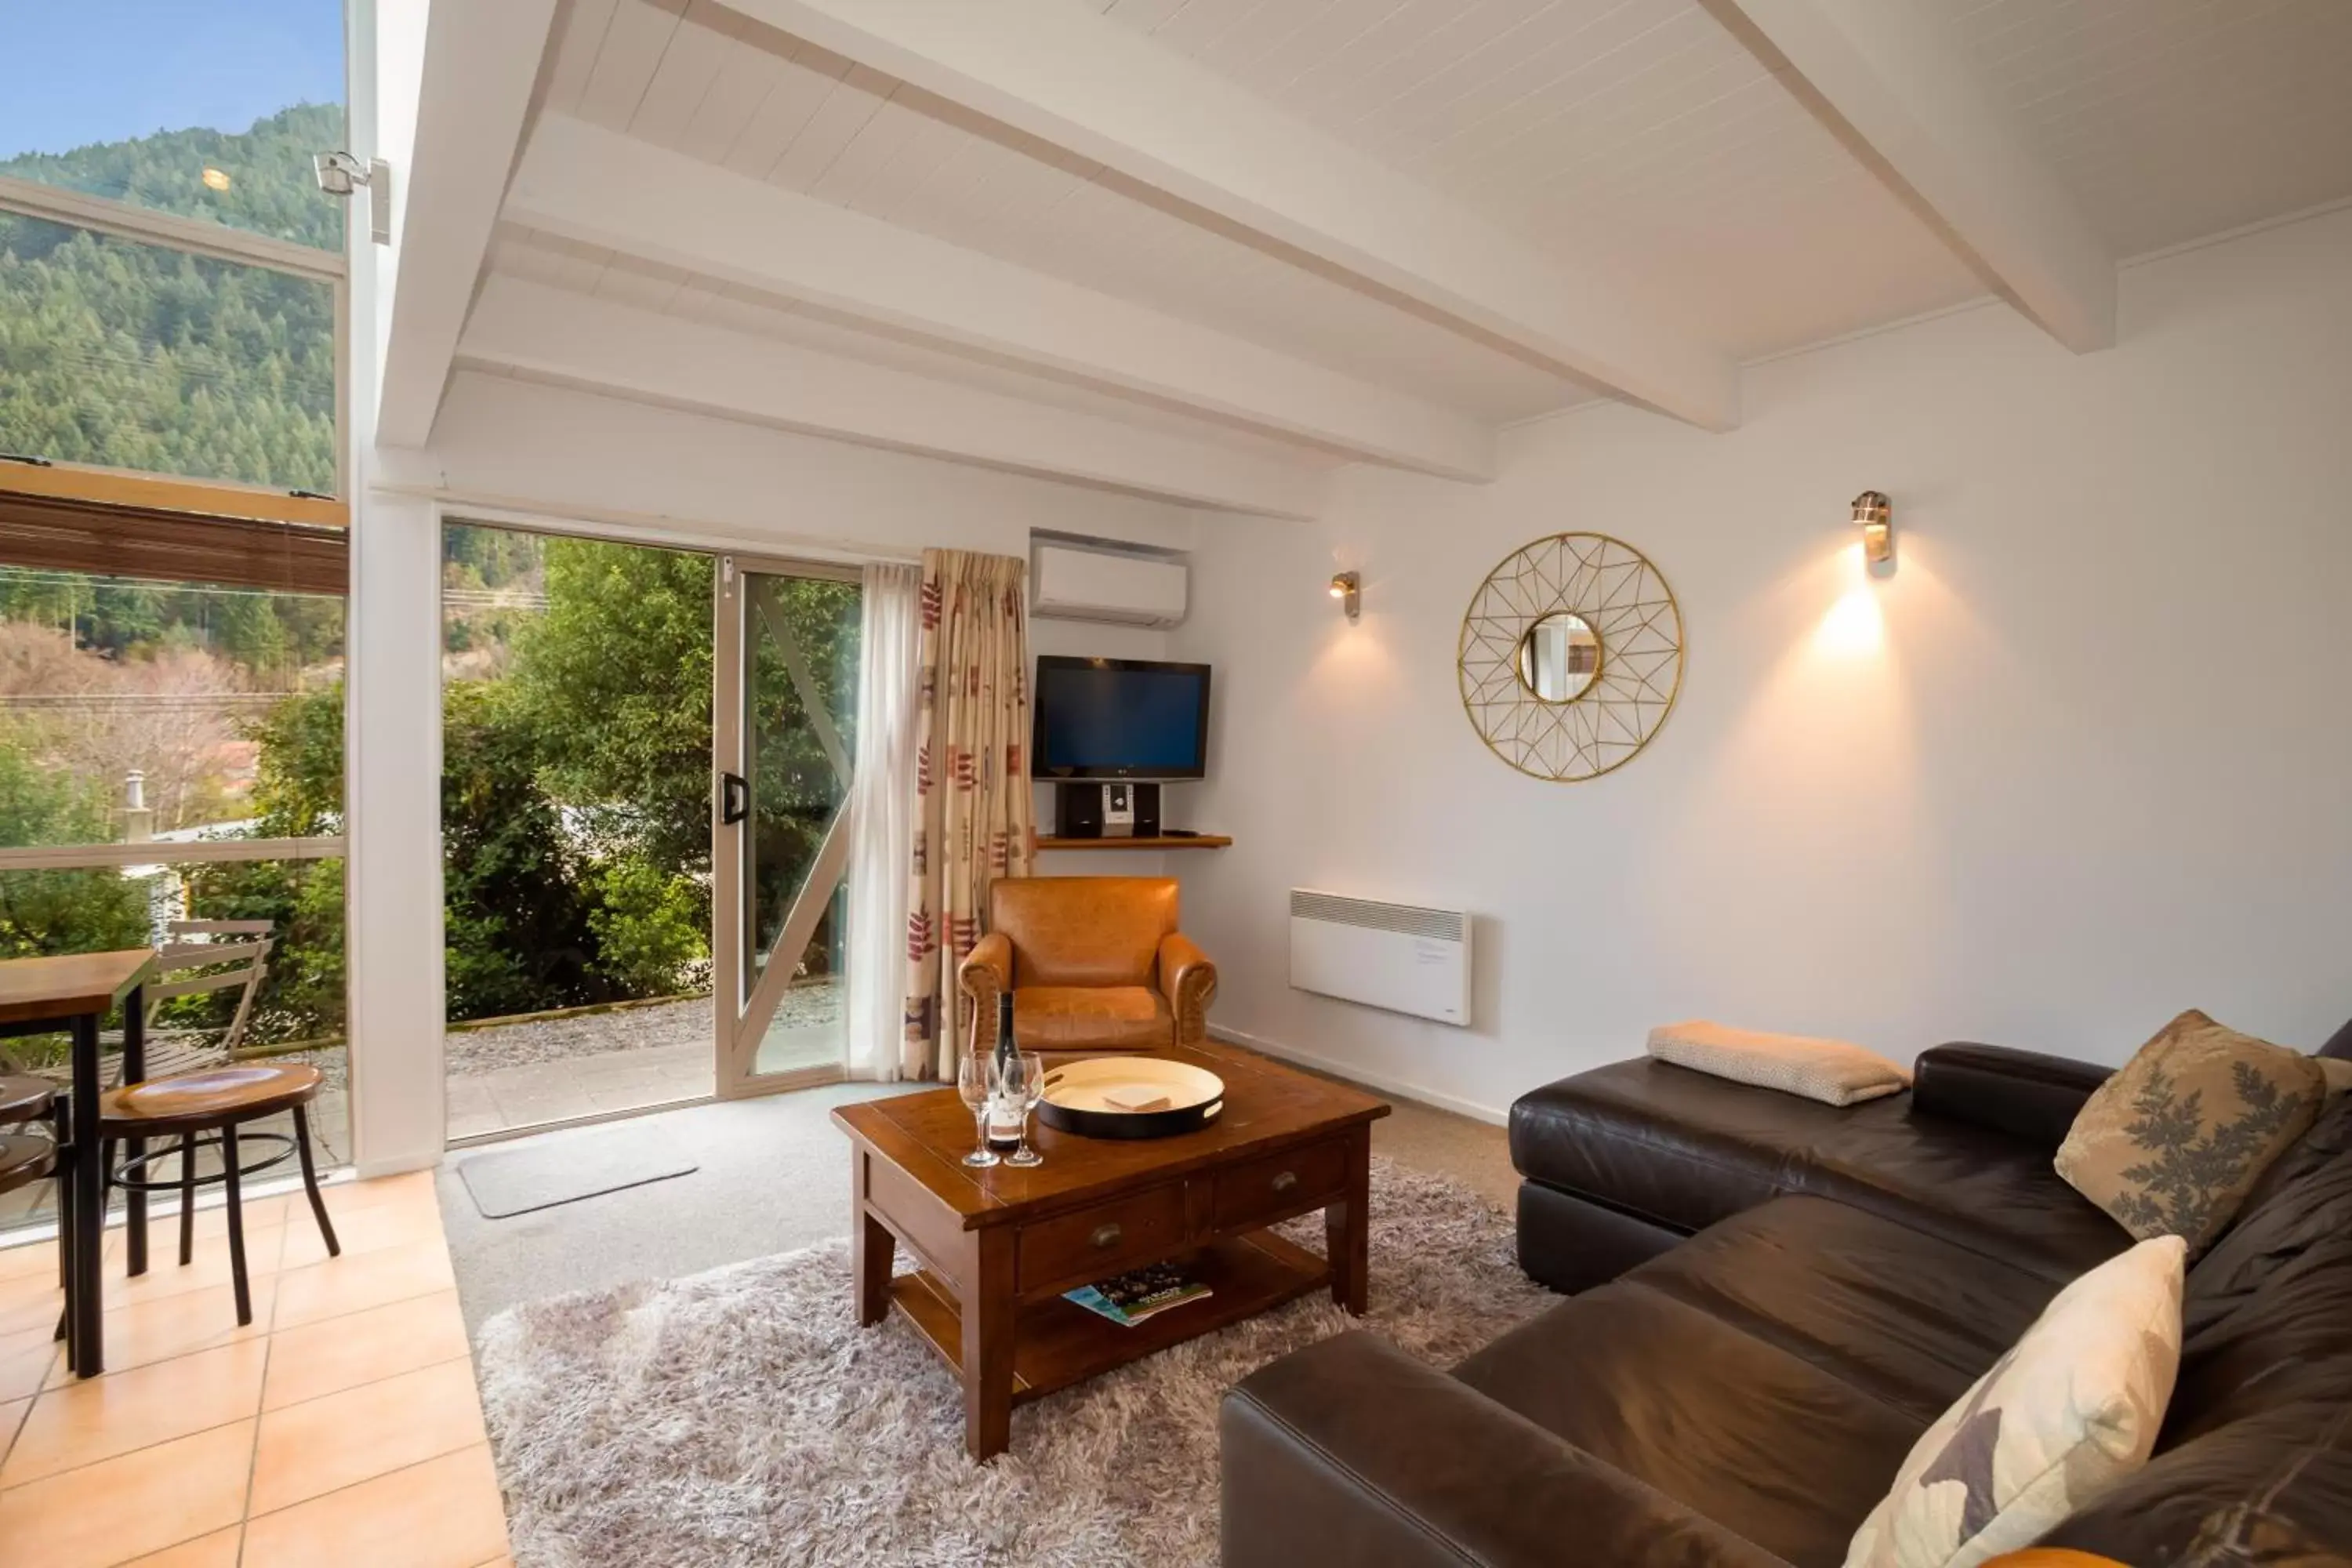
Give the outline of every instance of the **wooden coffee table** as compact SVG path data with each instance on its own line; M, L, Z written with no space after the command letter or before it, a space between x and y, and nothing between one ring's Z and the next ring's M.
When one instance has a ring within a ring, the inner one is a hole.
M1205 1131L1158 1141L1097 1141L1032 1125L1042 1166L971 1168L960 1163L973 1145L973 1118L951 1089L839 1107L832 1116L853 1141L856 1313L861 1326L877 1325L894 1304L962 1377L968 1452L984 1460L1008 1447L1011 1407L1328 1286L1340 1307L1360 1314L1367 1298L1370 1127L1391 1108L1373 1096L1213 1044L1152 1053L1202 1067L1223 1078L1227 1089L1223 1114ZM1181 1258L1213 1294L1123 1328L1062 1299L1063 1291L1141 1265ZM1318 1209L1325 1211L1326 1254L1319 1256L1272 1234L1268 1226ZM893 1278L897 1246L905 1245L922 1268Z

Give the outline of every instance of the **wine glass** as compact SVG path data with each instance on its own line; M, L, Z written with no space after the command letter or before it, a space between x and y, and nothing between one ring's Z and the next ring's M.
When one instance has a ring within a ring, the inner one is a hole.
M987 1125L990 1101L995 1076L990 1058L974 1049L963 1052L960 1058L957 1082L959 1095L975 1118L976 1148L962 1158L966 1166L987 1167L1000 1163L1000 1157L987 1147Z
M1017 1052L1007 1073L1003 1091L1020 1108L1022 1115L1019 1148L1005 1162L1013 1166L1029 1167L1043 1163L1043 1156L1027 1143L1030 1116L1043 1099L1045 1091L1046 1067L1042 1058L1033 1052Z

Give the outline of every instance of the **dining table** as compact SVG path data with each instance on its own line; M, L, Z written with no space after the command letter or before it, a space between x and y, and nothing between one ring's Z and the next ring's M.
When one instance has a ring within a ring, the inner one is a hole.
M0 1038L60 1032L69 1034L71 1082L58 1128L59 1167L59 1240L64 1255L67 1300L62 1328L70 1372L85 1379L104 1372L102 1258L107 1189L100 1127L101 1032L105 1020L119 1005L122 1015L122 1083L139 1082L144 1072L145 988L157 973L158 956L152 949L0 960ZM129 1189L126 1195L126 1261L132 1275L145 1271L145 1194ZM125 1152L135 1160L144 1150L129 1142Z

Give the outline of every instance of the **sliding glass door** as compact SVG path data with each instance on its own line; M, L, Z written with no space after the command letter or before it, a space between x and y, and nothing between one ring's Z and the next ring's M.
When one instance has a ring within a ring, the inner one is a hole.
M719 1093L735 1097L824 1081L842 1076L845 1056L847 805L855 762L861 588L856 569L721 556L716 575L713 835L715 998Z

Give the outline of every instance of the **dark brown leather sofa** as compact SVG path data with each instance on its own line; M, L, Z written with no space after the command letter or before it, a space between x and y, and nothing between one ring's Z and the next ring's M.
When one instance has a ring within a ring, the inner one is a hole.
M1923 1054L1910 1092L1842 1110L1643 1058L1581 1074L1530 1093L1512 1108L1510 1143L1520 1173L1519 1255L1531 1276L1574 1295L1444 1373L1411 1360L1372 1332L1346 1333L1262 1368L1228 1394L1221 1415L1225 1568L1297 1563L1835 1566L1917 1436L2014 1341L2065 1280L2128 1245L2127 1235L2055 1177L2051 1159L2077 1108L2107 1069L2031 1053L1956 1044ZM2264 1178L2231 1228L2189 1271L2183 1365L2155 1458L2138 1476L2082 1510L2047 1540L2136 1565L2336 1562L2298 1549L2352 1554L2352 1096L2345 1096ZM2231 1531L2272 1553L2191 1558L2191 1542ZM2352 1025L2327 1054L2352 1057Z

